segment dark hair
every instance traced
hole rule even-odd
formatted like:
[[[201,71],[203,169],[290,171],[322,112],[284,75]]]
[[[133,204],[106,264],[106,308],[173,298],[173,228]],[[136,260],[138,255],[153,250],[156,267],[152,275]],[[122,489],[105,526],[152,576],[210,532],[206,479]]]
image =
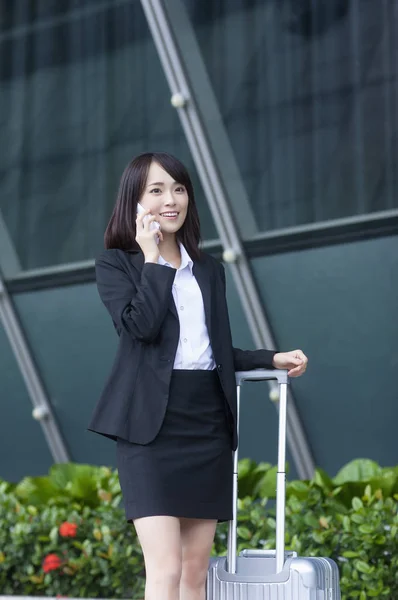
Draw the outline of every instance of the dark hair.
[[[177,239],[184,245],[190,257],[194,260],[200,257],[199,243],[200,239],[200,223],[191,180],[187,170],[181,162],[170,154],[153,152],[141,154],[133,159],[127,166],[122,175],[115,205],[104,236],[105,249],[116,248],[126,250],[140,250],[139,246],[135,240],[136,234],[136,219],[137,205],[144,191],[150,167],[153,161],[157,163],[177,182],[185,186],[188,196],[188,207],[185,222],[176,235]]]

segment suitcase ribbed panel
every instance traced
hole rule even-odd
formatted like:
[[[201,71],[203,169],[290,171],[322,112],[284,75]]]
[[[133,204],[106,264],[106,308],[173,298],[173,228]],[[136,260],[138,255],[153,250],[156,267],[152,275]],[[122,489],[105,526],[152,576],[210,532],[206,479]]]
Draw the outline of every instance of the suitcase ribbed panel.
[[[267,581],[265,576],[263,582],[258,581],[258,576],[253,577],[254,581],[250,581],[250,576],[243,576],[239,574],[232,576],[225,572],[225,557],[213,562],[208,572],[207,590],[207,600],[341,600],[337,565],[331,560],[324,558],[296,558],[286,562],[286,581],[274,582]]]

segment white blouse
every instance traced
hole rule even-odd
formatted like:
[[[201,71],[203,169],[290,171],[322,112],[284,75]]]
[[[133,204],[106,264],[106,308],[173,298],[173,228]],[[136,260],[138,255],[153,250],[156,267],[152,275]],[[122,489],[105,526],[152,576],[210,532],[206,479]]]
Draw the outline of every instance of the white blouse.
[[[184,247],[180,242],[181,264],[176,273],[172,289],[173,297],[179,318],[180,326],[180,336],[173,369],[204,370],[212,370],[216,367],[206,324],[202,293],[196,279],[193,274],[193,262]],[[171,267],[173,266],[165,261],[161,255],[158,260],[159,264]]]

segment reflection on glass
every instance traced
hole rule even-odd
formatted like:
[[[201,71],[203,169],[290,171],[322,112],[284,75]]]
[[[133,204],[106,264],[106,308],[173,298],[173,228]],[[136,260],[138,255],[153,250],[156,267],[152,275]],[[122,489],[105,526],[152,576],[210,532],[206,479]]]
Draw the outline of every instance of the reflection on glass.
[[[393,3],[367,0],[207,0],[182,0],[190,17],[244,183],[261,229],[267,230],[374,212],[398,207],[397,164],[397,63],[396,59]]]
[[[93,258],[103,247],[102,236],[114,202],[121,173],[127,163],[135,154],[152,149],[172,152],[186,163],[194,179],[205,238],[215,238],[216,234],[175,109],[170,106],[170,94],[139,0],[84,2],[84,8],[76,8],[76,3],[39,3],[34,7],[24,0],[14,0],[0,26],[0,208],[23,267],[27,269]]]

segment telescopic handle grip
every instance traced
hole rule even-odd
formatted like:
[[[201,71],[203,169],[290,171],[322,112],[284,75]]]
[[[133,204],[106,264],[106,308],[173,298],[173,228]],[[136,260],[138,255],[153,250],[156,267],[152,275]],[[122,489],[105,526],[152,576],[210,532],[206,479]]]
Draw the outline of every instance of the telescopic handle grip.
[[[237,386],[241,385],[241,382],[246,381],[256,381],[277,380],[279,384],[283,383],[287,384],[289,383],[288,372],[287,370],[273,369],[256,369],[249,371],[242,371],[236,372],[236,382]]]
[[[257,381],[277,380],[280,394],[279,401],[278,464],[277,481],[276,540],[276,573],[280,572],[283,568],[285,556],[284,538],[285,530],[285,500],[286,480],[285,465],[286,441],[287,386],[289,382],[288,370],[256,369],[256,370],[236,372],[237,396],[237,426],[239,438],[240,410],[240,388],[242,383],[246,381]],[[233,518],[229,523],[227,561],[227,568],[229,573],[236,573],[237,561],[237,522],[238,478],[238,446],[233,454]]]

